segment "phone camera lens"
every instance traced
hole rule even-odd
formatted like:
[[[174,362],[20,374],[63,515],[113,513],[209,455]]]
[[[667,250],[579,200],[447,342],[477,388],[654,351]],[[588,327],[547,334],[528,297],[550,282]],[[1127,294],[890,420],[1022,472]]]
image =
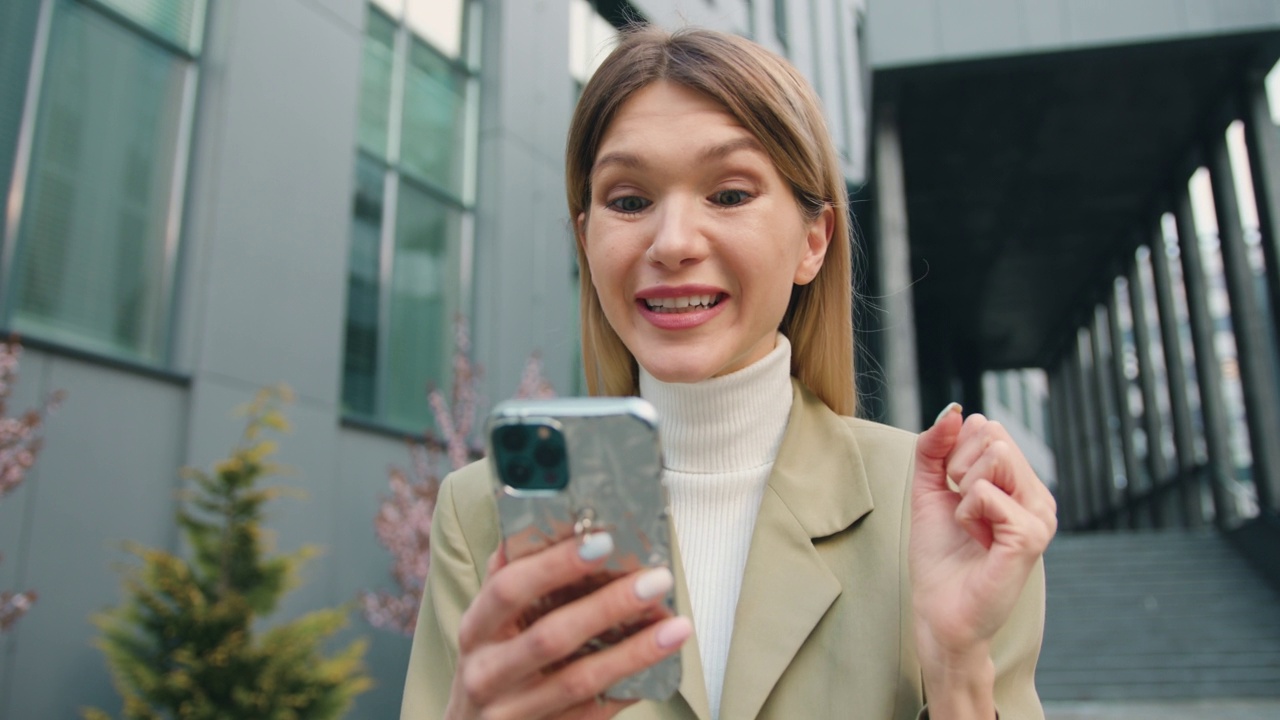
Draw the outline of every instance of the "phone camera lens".
[[[557,466],[562,462],[564,455],[564,451],[559,445],[547,442],[539,444],[534,452],[534,457],[537,464],[545,468],[551,468]]]
[[[498,444],[505,450],[512,453],[520,451],[526,445],[527,439],[525,428],[518,426],[499,427],[496,431],[498,435]]]
[[[523,459],[517,458],[508,463],[506,467],[506,475],[511,485],[518,488],[527,487],[533,477],[533,468]]]

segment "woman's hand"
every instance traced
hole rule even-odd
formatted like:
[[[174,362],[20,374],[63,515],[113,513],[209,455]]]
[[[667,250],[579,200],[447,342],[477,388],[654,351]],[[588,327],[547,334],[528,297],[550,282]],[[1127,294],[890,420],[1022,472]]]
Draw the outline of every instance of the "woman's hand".
[[[990,658],[990,640],[1009,618],[1032,570],[1057,530],[1056,502],[1002,426],[978,414],[963,419],[958,405],[952,403],[918,439],[913,485],[910,560],[917,643],[932,717],[995,717],[991,693],[995,675]]]
[[[506,564],[501,549],[490,558],[488,575],[474,601],[462,617],[459,633],[460,655],[454,677],[447,717],[453,720],[472,718],[532,720],[546,718],[600,719],[613,717],[630,702],[597,700],[612,684],[676,652],[693,630],[688,618],[674,617],[657,622],[620,643],[563,665],[557,665],[590,639],[615,626],[633,621],[654,609],[674,583],[667,568],[646,569],[617,579],[585,596],[551,611],[523,629],[520,620],[537,601],[554,591],[572,585],[600,568],[614,547],[608,533],[594,533],[583,538],[566,540],[532,555]]]

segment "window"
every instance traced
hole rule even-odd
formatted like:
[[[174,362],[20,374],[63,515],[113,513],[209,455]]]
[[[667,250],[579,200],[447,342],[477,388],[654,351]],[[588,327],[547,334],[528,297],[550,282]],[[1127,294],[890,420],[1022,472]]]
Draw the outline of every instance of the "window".
[[[616,44],[619,32],[608,20],[601,16],[589,0],[571,0],[570,6],[569,47],[569,72],[575,83],[579,93],[588,80]]]
[[[344,411],[346,415],[392,428],[418,431],[432,423],[425,395],[428,386],[449,386],[455,318],[466,311],[464,257],[472,239],[477,102],[476,49],[463,32],[476,24],[464,11],[477,12],[478,4],[454,0],[378,0],[367,7],[350,242],[343,384]]]
[[[205,8],[203,0],[101,0],[97,2],[53,0],[44,55],[33,60],[43,80],[27,102],[35,102],[34,122],[19,135],[19,157],[26,142],[29,162],[17,162],[8,206],[12,208],[0,272],[0,325],[26,335],[133,361],[161,365],[168,361],[170,318],[188,140],[193,104],[196,62]]]

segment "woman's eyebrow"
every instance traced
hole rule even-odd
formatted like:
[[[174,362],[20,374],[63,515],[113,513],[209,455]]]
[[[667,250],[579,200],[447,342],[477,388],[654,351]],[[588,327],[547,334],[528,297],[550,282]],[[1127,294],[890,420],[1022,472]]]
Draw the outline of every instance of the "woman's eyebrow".
[[[738,138],[703,149],[696,157],[699,162],[719,160],[742,150],[748,150],[765,153],[764,148],[754,136]],[[617,165],[630,169],[640,169],[646,166],[645,161],[639,156],[633,153],[622,151],[615,151],[599,156],[593,165],[591,172],[592,176],[608,165]]]
[[[592,175],[598,173],[601,169],[610,165],[619,165],[626,168],[633,169],[643,168],[644,164],[640,157],[632,153],[624,152],[612,152],[600,156],[596,159],[591,170]]]
[[[766,154],[764,148],[754,136],[745,136],[717,145],[708,148],[699,153],[698,158],[703,161],[722,159],[738,151],[749,150]]]

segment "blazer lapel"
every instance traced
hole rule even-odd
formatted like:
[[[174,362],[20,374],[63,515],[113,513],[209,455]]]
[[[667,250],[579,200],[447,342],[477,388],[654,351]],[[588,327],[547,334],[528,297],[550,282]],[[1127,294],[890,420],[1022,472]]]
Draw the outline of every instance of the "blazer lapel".
[[[861,456],[849,425],[794,380],[795,391],[790,419],[757,518],[738,603],[721,704],[722,718],[755,718],[791,660],[842,590],[837,578],[818,553],[812,540],[843,531],[874,508]]]

